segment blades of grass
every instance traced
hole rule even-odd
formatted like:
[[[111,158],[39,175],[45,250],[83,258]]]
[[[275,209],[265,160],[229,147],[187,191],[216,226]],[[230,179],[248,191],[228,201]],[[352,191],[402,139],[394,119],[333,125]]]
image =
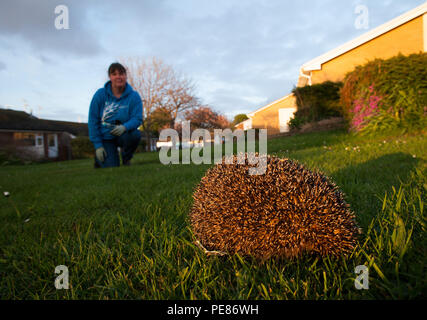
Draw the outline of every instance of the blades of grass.
[[[116,215],[117,217],[119,222],[120,232],[121,235],[124,235],[125,232],[124,231],[123,221],[121,216],[119,212],[118,211]]]
[[[382,207],[382,211],[384,211],[386,207],[387,203],[387,193],[385,193],[385,194]]]
[[[83,250],[82,247],[82,243],[80,233],[80,232],[78,229],[76,230],[77,236],[79,247],[79,252],[81,255]]]
[[[323,284],[324,284],[323,289],[324,294],[326,295],[328,289],[327,286],[327,280],[326,273],[327,272],[323,271],[323,281],[324,279]],[[326,296],[325,297],[326,299]]]
[[[252,284],[250,289],[249,289],[248,293],[246,297],[246,300],[249,300],[252,292],[253,290],[254,284]]]
[[[315,260],[313,263],[308,269],[309,272],[311,272],[313,268],[317,265],[318,260],[317,256]]]
[[[59,236],[58,240],[60,247],[64,252],[66,255],[69,260],[69,254],[67,249],[64,245],[63,242],[63,238],[62,234],[58,231]]]
[[[145,228],[143,228],[145,227],[141,228],[139,236],[140,241],[140,245],[139,247],[142,252],[144,250],[145,236]]]
[[[263,294],[264,292],[264,297],[266,300],[270,300],[270,296],[267,290],[267,289],[263,283],[261,283],[260,286],[262,290]]]
[[[369,267],[373,266],[375,270],[382,280],[386,281],[387,283],[389,282],[388,280],[383,273],[379,268],[375,262],[373,257],[369,256],[363,249],[362,251],[365,255],[368,260],[369,264],[368,267]]]
[[[88,230],[86,232],[84,238],[86,242],[88,239],[89,234],[92,226],[92,221],[89,222]]]
[[[413,226],[409,231],[407,237],[406,242],[399,256],[399,260],[402,260],[403,257],[409,247],[410,241],[411,243],[411,239],[413,232]]]

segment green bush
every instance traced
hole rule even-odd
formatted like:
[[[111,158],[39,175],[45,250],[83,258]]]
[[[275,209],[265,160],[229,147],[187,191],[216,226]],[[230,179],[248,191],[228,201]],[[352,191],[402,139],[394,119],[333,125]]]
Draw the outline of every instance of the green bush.
[[[89,158],[93,157],[94,153],[94,147],[92,143],[87,136],[78,136],[71,141],[72,153],[73,158],[76,159]]]
[[[335,82],[327,81],[320,84],[316,84],[311,86],[297,87],[292,90],[293,94],[296,96],[297,108],[294,118],[296,120],[291,120],[290,126],[295,128],[300,126],[306,122],[318,121],[324,119],[332,117],[341,116],[340,98],[339,93],[342,86],[342,82]]]
[[[29,159],[23,159],[19,157],[13,149],[9,148],[4,148],[0,149],[0,164],[1,166],[10,165],[14,165],[29,164],[33,162]]]
[[[389,59],[375,59],[362,66],[358,66],[351,72],[346,75],[340,94],[340,101],[343,108],[342,112],[355,131],[365,134],[372,134],[376,132],[400,129],[404,132],[415,130],[426,126],[427,98],[427,53],[420,53],[407,56],[400,54]]]
[[[308,122],[306,117],[302,116],[296,116],[295,114],[294,118],[290,119],[289,123],[289,127],[292,129],[297,129],[301,128],[301,127],[304,123]]]

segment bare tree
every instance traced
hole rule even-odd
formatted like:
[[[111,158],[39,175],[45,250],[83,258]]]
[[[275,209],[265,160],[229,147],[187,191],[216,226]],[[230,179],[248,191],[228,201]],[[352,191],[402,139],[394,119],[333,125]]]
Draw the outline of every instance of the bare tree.
[[[172,66],[165,64],[161,59],[154,57],[147,59],[139,57],[129,57],[120,59],[127,69],[129,84],[140,94],[143,101],[144,110],[143,115],[144,121],[143,128],[146,133],[147,143],[153,127],[157,127],[154,115],[158,115],[157,109],[161,109],[163,113],[169,114],[169,127],[174,128],[176,119],[182,111],[195,107],[199,105],[199,100],[194,93],[194,83],[183,75],[172,68]]]
[[[173,128],[178,115],[184,111],[200,106],[200,100],[195,96],[194,91],[194,85],[192,81],[186,78],[181,74],[175,72],[173,76],[174,81],[171,83],[171,87],[168,89],[167,98],[163,107],[168,110],[171,116],[171,120],[170,127]]]

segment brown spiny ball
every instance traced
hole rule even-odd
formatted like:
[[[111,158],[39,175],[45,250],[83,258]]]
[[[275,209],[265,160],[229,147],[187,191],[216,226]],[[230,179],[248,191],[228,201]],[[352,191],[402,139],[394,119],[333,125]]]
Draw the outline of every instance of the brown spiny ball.
[[[361,232],[355,221],[355,217],[337,186],[321,173],[308,170],[294,161],[267,155],[267,167],[264,175],[249,175],[250,164],[245,156],[245,162],[239,165],[237,156],[232,156],[232,164],[220,163],[209,169],[197,187],[193,195],[194,202],[190,214],[190,222],[194,235],[206,249],[225,252],[232,254],[249,255],[264,259],[274,256],[295,257],[305,252],[314,253],[323,256],[330,255],[337,256],[351,252],[356,244],[356,236]]]

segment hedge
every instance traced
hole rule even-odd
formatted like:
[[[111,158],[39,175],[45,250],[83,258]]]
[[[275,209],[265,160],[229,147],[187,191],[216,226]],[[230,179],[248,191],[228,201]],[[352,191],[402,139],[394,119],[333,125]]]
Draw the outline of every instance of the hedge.
[[[296,98],[297,110],[293,119],[289,123],[292,128],[297,128],[307,122],[311,122],[338,116],[342,116],[339,93],[342,86],[342,82],[336,82],[326,81],[326,82],[309,86],[309,85],[302,87],[295,87],[292,91]]]
[[[71,140],[72,155],[74,159],[89,158],[94,156],[94,148],[93,144],[89,139],[89,137],[85,136],[79,136]]]
[[[342,112],[350,124],[353,131],[367,133],[391,130],[398,128],[408,131],[425,127],[427,124],[426,120],[427,106],[427,52],[405,56],[401,54],[388,59],[376,59],[356,68],[345,76],[342,87],[340,91]]]

